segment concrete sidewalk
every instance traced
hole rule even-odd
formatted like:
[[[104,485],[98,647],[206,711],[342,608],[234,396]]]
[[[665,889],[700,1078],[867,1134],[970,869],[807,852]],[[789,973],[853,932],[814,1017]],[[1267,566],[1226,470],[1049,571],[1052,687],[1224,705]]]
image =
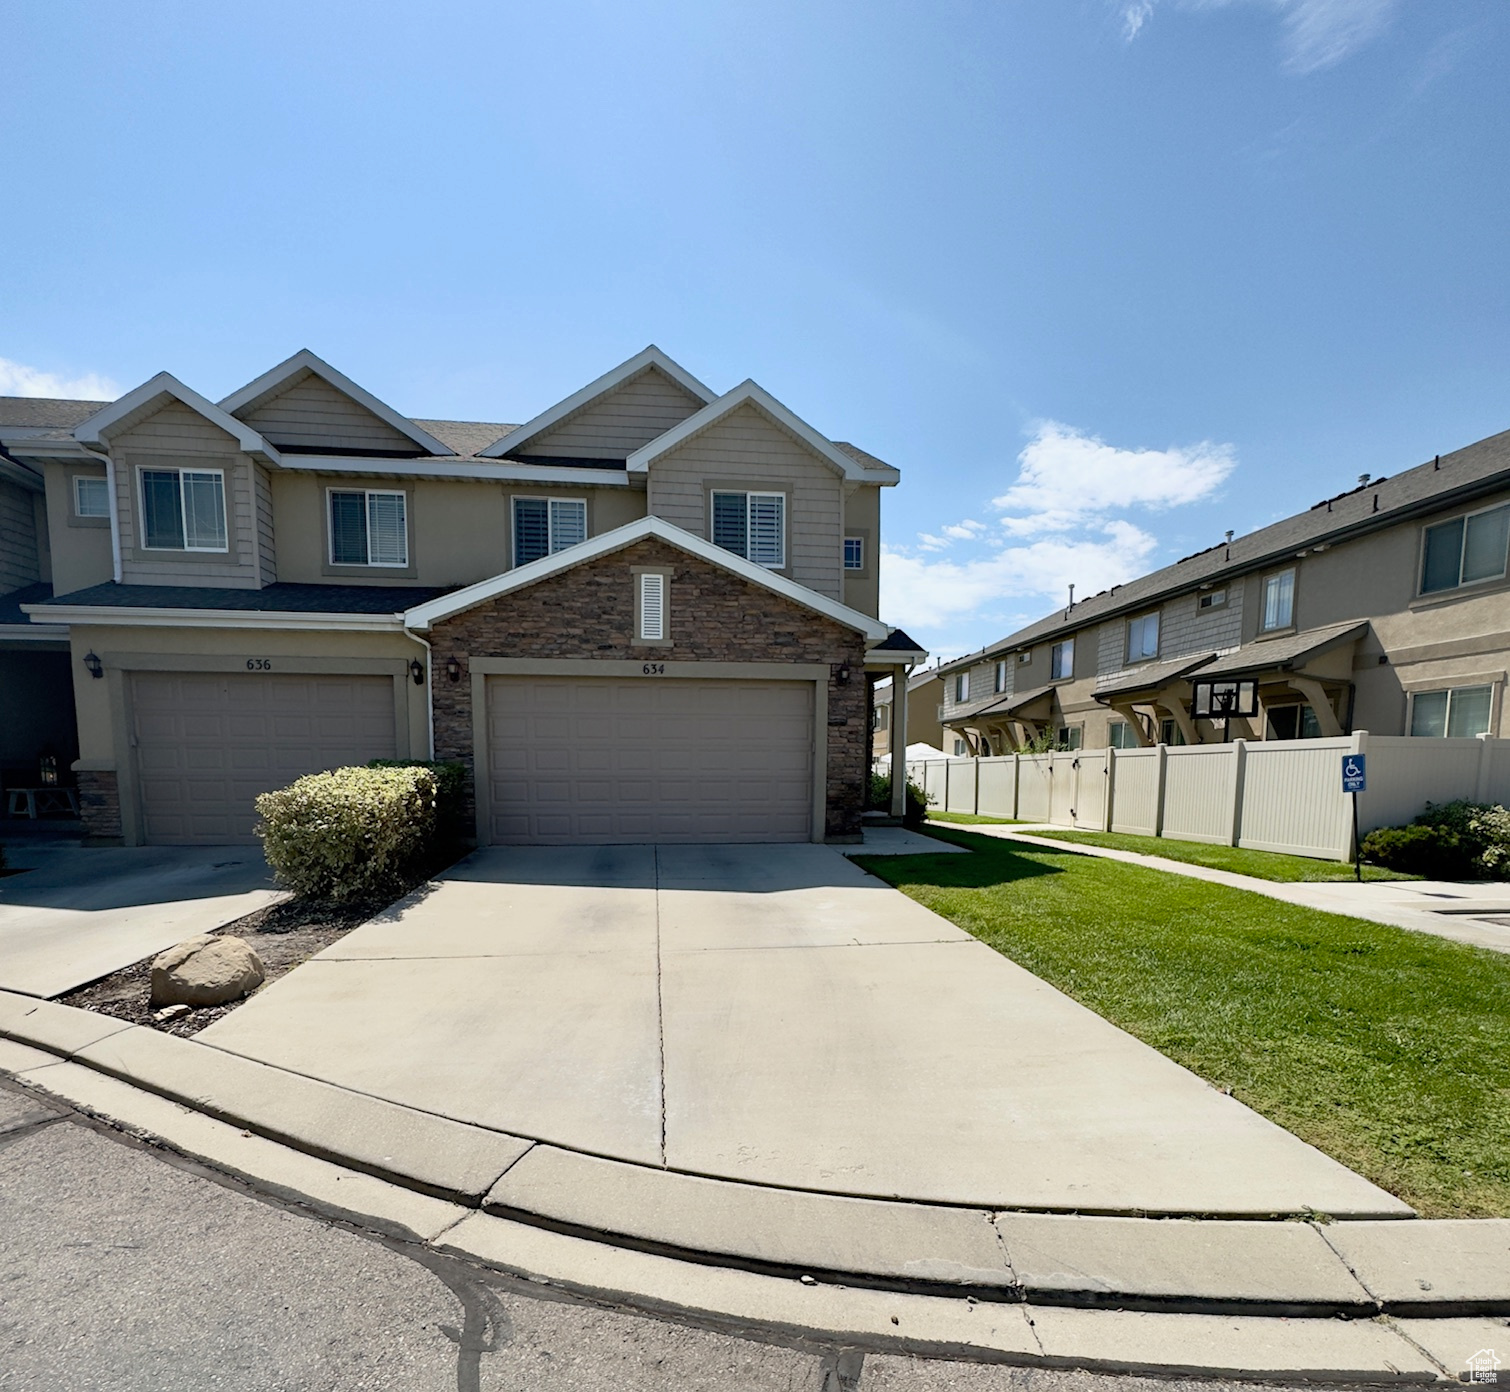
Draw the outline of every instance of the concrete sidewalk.
[[[1415,881],[1346,881],[1286,883],[1276,882],[1154,855],[1126,851],[1039,834],[1069,830],[1047,824],[1008,825],[936,823],[950,829],[1122,861],[1259,894],[1301,906],[1400,927],[1510,954],[1510,884]]]
[[[25,871],[0,878],[0,988],[52,998],[148,957],[192,935],[209,932],[286,897],[275,888],[259,847],[84,848],[64,842],[33,841],[6,847],[10,867]]]

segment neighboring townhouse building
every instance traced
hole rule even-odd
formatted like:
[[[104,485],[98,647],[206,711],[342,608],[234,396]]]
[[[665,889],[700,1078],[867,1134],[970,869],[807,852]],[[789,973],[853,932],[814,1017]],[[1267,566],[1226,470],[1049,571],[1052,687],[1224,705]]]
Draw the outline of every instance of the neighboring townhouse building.
[[[1510,735],[1505,689],[1510,657],[1510,435],[1508,431],[1389,478],[1375,479],[1247,536],[1234,538],[1075,604],[939,670],[945,683],[943,722],[974,753],[1001,753],[1048,742],[1071,748],[1333,736],[1358,730],[1387,735]],[[1224,696],[1243,714],[1219,719]]]
[[[53,592],[18,604],[38,629],[65,636],[77,715],[77,779],[91,836],[130,844],[238,842],[252,838],[254,795],[314,770],[381,757],[458,759],[467,766],[478,841],[543,843],[666,840],[817,840],[854,837],[863,811],[871,681],[924,657],[877,617],[880,493],[899,473],[855,446],[825,438],[750,380],[719,396],[653,346],[522,426],[407,418],[310,353],[301,352],[216,404],[164,372],[113,403],[30,403],[52,423],[28,428],[0,410],[0,450],[44,488]]]
[[[943,682],[935,668],[912,676],[907,680],[906,727],[903,749],[923,744],[935,750],[945,750],[945,737],[940,721],[943,696]],[[894,679],[877,686],[874,693],[872,719],[872,758],[876,761],[887,759],[891,751],[894,722],[894,694],[896,686]]]

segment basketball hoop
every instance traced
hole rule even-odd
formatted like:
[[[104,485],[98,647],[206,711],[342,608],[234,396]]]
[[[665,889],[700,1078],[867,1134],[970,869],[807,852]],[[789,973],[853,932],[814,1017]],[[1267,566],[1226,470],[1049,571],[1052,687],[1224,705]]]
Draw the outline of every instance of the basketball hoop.
[[[1192,714],[1198,718],[1227,721],[1235,717],[1250,717],[1258,714],[1257,681],[1253,679],[1230,680],[1193,681],[1193,699]]]

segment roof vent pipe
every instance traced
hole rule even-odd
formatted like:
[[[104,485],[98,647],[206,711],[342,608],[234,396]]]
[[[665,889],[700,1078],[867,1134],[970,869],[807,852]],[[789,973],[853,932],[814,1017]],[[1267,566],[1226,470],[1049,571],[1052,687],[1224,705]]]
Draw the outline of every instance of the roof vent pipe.
[[[1371,479],[1371,475],[1367,473],[1363,473],[1358,476],[1358,482],[1360,486],[1367,486]]]
[[[1434,459],[1433,467],[1435,471],[1440,469],[1440,454],[1437,454]]]

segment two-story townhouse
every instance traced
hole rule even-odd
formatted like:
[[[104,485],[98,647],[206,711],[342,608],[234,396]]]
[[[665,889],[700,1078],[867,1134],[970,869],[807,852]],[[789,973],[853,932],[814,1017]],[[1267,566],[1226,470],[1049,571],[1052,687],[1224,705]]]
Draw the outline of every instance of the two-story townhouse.
[[[1313,737],[1363,730],[1393,735],[1510,735],[1505,693],[1510,651],[1510,433],[1503,433],[1388,478],[1375,479],[1244,537],[1233,537],[1169,566],[1079,602],[964,658],[944,665],[944,723],[971,753],[1001,753],[1042,743],[1091,747]]]
[[[935,668],[912,675],[907,681],[905,728],[900,742],[904,750],[921,747],[937,751],[944,750],[944,736],[940,720],[942,706],[943,682]],[[903,723],[895,708],[896,680],[889,680],[875,687],[872,720],[872,758],[876,761],[885,760],[892,752],[896,731]]]
[[[0,447],[44,480],[54,595],[21,606],[35,624],[66,630],[77,716],[77,775],[89,833],[128,844],[235,842],[252,836],[254,795],[308,771],[380,757],[456,758],[467,766],[479,842],[814,840],[855,836],[864,800],[870,679],[921,659],[910,640],[878,620],[879,493],[898,472],[856,447],[827,439],[750,380],[719,396],[653,346],[521,426],[407,418],[309,352],[299,353],[216,404],[166,373],[38,438],[0,424]]]

